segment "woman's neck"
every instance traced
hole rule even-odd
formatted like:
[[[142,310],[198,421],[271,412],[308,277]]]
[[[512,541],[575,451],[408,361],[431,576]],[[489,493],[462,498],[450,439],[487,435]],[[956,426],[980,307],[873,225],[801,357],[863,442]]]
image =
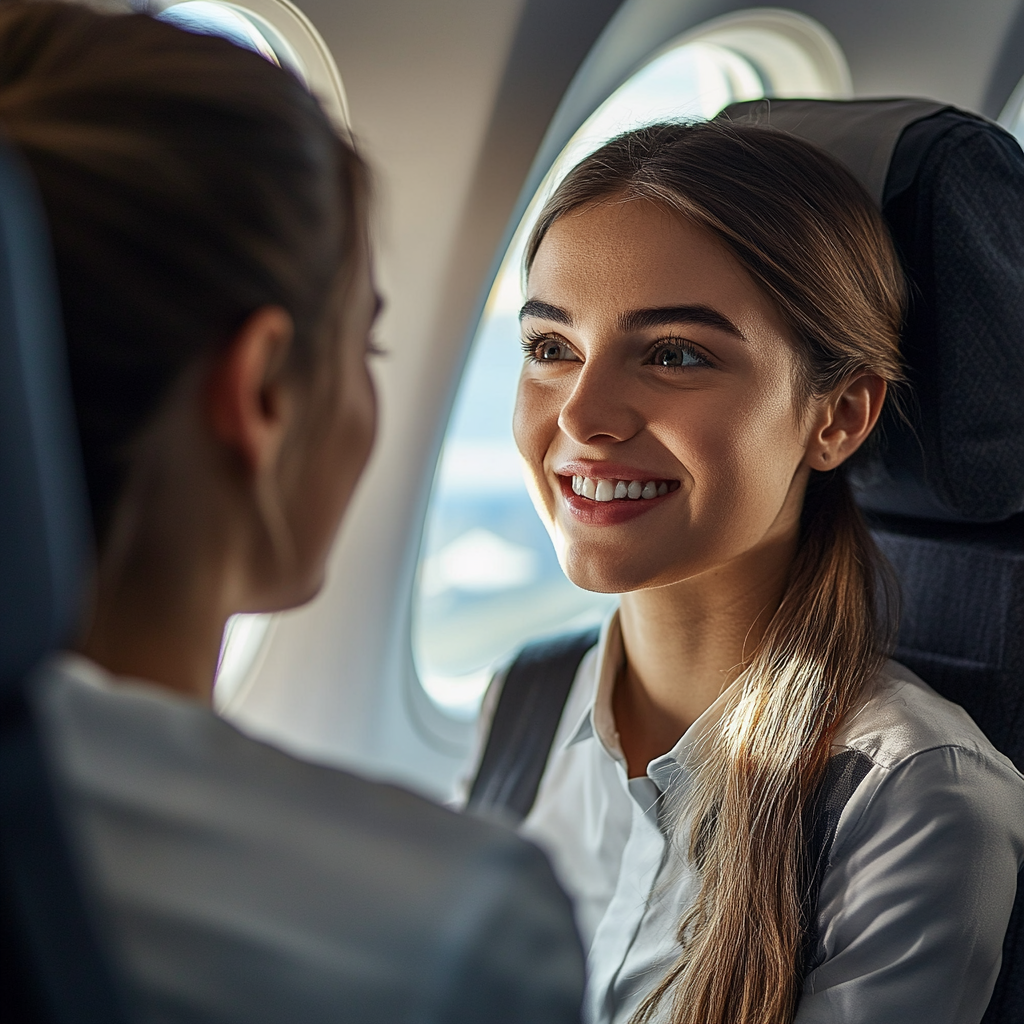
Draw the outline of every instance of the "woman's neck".
[[[172,405],[146,441],[155,455],[141,445],[136,468],[118,505],[100,555],[91,614],[77,649],[115,675],[142,679],[210,704],[223,633],[229,615],[245,606],[250,591],[247,556],[250,531],[247,522],[236,513],[214,469],[216,456],[186,406]]]
[[[734,562],[678,584],[626,594],[621,598],[620,621],[626,658],[613,694],[613,709],[620,742],[627,761],[629,778],[645,774],[649,761],[671,749],[682,735],[739,675],[760,642],[781,598],[796,546],[795,536],[749,552]]]
[[[100,566],[90,623],[78,650],[115,675],[147,680],[181,694],[210,704],[226,615],[223,609],[223,582],[217,571],[203,571],[189,559],[176,559],[170,550],[155,558],[138,558],[110,569]]]

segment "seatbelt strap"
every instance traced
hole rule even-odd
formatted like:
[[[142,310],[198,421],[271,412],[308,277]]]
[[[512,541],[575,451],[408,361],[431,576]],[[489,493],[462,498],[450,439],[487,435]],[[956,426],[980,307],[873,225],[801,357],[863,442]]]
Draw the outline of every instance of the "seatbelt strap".
[[[568,695],[583,657],[597,642],[600,630],[594,629],[535,642],[523,648],[506,674],[486,744],[467,804],[467,809],[475,813],[501,818],[513,824],[523,821],[533,805]]]
[[[817,965],[816,954],[819,937],[816,922],[820,890],[829,862],[832,848],[843,810],[874,764],[862,751],[847,749],[831,757],[814,794],[803,810],[804,846],[805,853],[802,908],[803,922],[802,959],[802,973],[805,978]]]

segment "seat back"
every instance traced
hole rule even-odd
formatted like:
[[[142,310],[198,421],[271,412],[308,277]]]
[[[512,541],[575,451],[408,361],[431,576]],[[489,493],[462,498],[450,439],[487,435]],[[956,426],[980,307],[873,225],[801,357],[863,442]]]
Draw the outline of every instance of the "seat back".
[[[999,127],[972,114],[928,101],[899,99],[872,101],[761,101],[732,105],[720,117],[763,122],[807,139],[845,163],[879,203],[899,251],[910,286],[909,308],[901,342],[911,387],[905,422],[891,415],[883,420],[880,445],[852,471],[859,502],[872,517],[876,537],[901,583],[902,609],[896,657],[948,698],[963,706],[995,745],[1024,771],[1024,338],[1024,155],[1016,141]],[[1024,888],[1020,885],[1004,946],[1003,965],[984,1024],[1017,1024],[1024,1019]]]
[[[6,1022],[52,1022],[56,1024],[118,1024],[124,1017],[99,945],[62,823],[34,715],[29,684],[32,669],[45,654],[68,641],[79,613],[82,587],[88,565],[88,521],[61,336],[59,306],[42,210],[28,175],[11,148],[0,143],[0,623],[0,970],[0,1017]]]
[[[1024,532],[1018,517],[996,528],[920,522],[895,518],[876,519],[875,537],[900,579],[903,605],[896,657],[949,699],[963,706],[996,747],[1024,771]],[[983,1024],[1017,1024],[1024,1019],[1024,886],[1019,878],[1017,896],[1004,944],[1003,965]]]

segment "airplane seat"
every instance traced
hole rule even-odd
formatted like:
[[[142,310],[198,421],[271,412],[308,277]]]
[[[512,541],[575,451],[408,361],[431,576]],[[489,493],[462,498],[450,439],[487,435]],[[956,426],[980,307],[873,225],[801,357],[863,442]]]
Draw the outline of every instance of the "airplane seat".
[[[31,700],[32,669],[47,653],[67,642],[75,626],[88,564],[88,517],[61,335],[59,306],[43,213],[30,180],[13,149],[0,142],[0,902],[0,1018],[11,1024],[95,1024],[98,1020],[117,1024],[126,1019],[78,878],[73,853],[63,831],[57,794],[52,789]]]
[[[895,656],[939,692],[964,707],[998,749],[1024,771],[1024,228],[1024,154],[1013,137],[989,121],[944,105],[920,100],[897,99],[874,101],[758,101],[731,105],[719,117],[766,123],[814,142],[846,164],[879,203],[899,251],[910,286],[909,306],[901,341],[910,380],[903,419],[888,409],[877,446],[851,467],[859,502],[871,518],[875,537],[894,568],[901,587],[901,620]],[[983,1024],[1017,1024],[1024,1019],[1024,889],[1021,880],[1004,947],[1003,965]]]

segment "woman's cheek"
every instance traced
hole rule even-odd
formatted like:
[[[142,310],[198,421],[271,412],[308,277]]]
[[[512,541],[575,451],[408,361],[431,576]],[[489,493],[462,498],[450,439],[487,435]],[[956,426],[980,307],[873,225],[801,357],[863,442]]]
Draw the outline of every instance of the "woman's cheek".
[[[519,384],[513,419],[513,435],[518,449],[533,476],[542,476],[544,458],[551,445],[557,426],[557,409],[552,413],[549,402],[543,400],[546,396],[524,375]]]
[[[545,424],[542,410],[538,407],[535,392],[523,375],[519,384],[513,418],[513,436],[523,462],[528,492],[539,516],[549,528],[553,513],[553,499],[545,480],[544,467],[544,457],[550,445],[550,430]]]

